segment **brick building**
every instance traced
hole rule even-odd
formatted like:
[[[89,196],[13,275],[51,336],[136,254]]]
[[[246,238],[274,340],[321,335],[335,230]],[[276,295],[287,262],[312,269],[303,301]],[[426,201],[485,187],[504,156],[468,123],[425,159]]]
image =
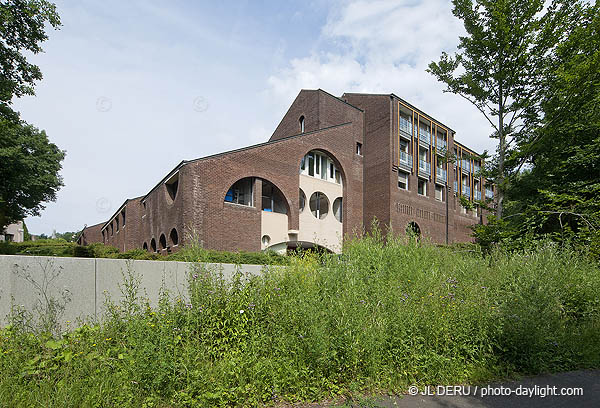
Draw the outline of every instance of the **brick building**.
[[[472,201],[481,200],[485,182],[477,173],[482,163],[477,154],[454,140],[455,131],[393,94],[362,94],[348,93],[339,98],[320,90],[301,90],[268,142],[180,163],[144,196],[126,200],[106,223],[85,228],[79,239],[79,243],[103,242],[123,250],[138,248],[164,253],[173,251],[190,239],[198,240],[208,249],[257,251],[268,249],[283,251],[290,248],[320,246],[335,252],[340,251],[343,236],[359,232],[376,217],[381,224],[403,233],[408,228],[438,243],[470,241],[470,225],[483,221],[480,210],[470,211],[460,205],[459,194]],[[456,164],[443,159],[448,151],[457,157]],[[486,187],[484,198],[493,198],[493,187]]]

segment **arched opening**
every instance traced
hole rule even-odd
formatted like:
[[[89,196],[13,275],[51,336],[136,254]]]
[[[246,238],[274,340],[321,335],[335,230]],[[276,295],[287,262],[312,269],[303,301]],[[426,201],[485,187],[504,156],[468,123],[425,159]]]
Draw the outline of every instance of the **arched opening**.
[[[340,223],[343,222],[343,201],[342,197],[339,197],[334,200],[333,207],[333,212],[335,217]]]
[[[151,241],[150,247],[152,252],[157,252],[156,242],[154,238],[152,238]]]
[[[159,239],[159,245],[161,250],[166,249],[167,245],[166,240],[166,238],[164,234],[161,234],[160,238]]]
[[[314,192],[311,197],[309,204],[311,212],[315,217],[319,219],[323,219],[327,216],[329,209],[329,201],[324,193],[320,192]]]
[[[420,237],[421,233],[420,227],[419,226],[416,222],[412,221],[410,222],[409,222],[406,228],[406,234],[411,237],[416,237],[416,238]]]
[[[253,191],[254,179],[250,177],[247,177],[239,180],[230,187],[225,196],[224,201],[228,203],[249,206],[253,206]]]
[[[266,180],[262,180],[262,208],[261,206],[262,211],[273,212],[283,214],[287,214],[287,203],[285,198],[282,192],[274,185],[270,182]]]
[[[145,241],[143,244],[143,249],[147,251],[148,249],[148,245]]]
[[[306,202],[306,196],[302,189],[299,189],[299,211],[301,212],[304,210]]]
[[[306,117],[302,116],[299,118],[300,132],[303,133],[305,132],[305,118]]]
[[[314,150],[309,152],[301,159],[300,168],[300,174],[305,175],[338,184],[342,184],[342,174],[335,161],[324,152]]]
[[[126,214],[125,210],[126,209],[122,210],[121,214],[122,220],[122,226],[125,227],[126,219]]]
[[[173,246],[179,245],[178,244],[178,234],[175,228],[173,228],[170,233],[170,240]]]
[[[170,179],[165,182],[165,186],[166,188],[168,201],[171,203],[174,201],[177,195],[178,189],[179,176],[179,172],[176,172]]]

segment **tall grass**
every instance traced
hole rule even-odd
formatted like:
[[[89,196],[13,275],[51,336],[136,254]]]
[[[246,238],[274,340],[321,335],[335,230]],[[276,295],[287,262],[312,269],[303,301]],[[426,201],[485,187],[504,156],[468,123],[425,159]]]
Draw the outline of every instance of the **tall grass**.
[[[83,326],[65,334],[62,338],[38,337],[9,327],[0,331],[0,400],[14,406],[29,406],[36,403],[48,406],[253,406],[281,401],[316,400],[349,392],[383,390],[400,392],[412,384],[451,384],[483,381],[520,373],[527,374],[600,366],[600,271],[598,266],[550,243],[540,243],[535,250],[510,254],[497,250],[484,258],[480,253],[441,248],[398,238],[383,240],[377,233],[348,243],[340,257],[305,254],[291,259],[288,268],[272,267],[259,277],[236,276],[231,283],[201,268],[189,274],[190,298],[173,300],[165,293],[156,309],[132,292],[121,305],[112,305],[110,317],[99,326]]]

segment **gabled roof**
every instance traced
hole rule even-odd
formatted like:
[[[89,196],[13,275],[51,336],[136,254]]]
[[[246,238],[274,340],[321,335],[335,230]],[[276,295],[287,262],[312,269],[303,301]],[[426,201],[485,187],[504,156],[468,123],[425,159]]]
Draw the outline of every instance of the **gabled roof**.
[[[122,210],[128,203],[128,202],[140,199],[143,196],[138,196],[138,197],[127,199],[124,202],[117,210],[103,225],[101,229],[102,230],[104,230],[111,221],[114,220],[116,216],[118,216]]]

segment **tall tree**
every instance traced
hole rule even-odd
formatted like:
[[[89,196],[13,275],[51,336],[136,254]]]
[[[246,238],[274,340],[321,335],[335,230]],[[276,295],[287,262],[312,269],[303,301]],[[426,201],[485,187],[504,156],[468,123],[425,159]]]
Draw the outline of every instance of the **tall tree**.
[[[62,180],[58,173],[65,154],[49,141],[45,133],[19,119],[19,114],[11,109],[12,98],[34,94],[34,84],[42,78],[41,69],[27,60],[26,53],[35,54],[42,51],[40,44],[47,39],[46,29],[48,25],[54,28],[60,27],[60,21],[55,5],[45,0],[5,0],[0,3],[0,232],[7,225],[28,215],[38,215],[44,207],[42,202],[55,200],[58,189],[63,185]]]
[[[507,160],[521,138],[528,137],[530,128],[539,118],[538,95],[551,52],[565,34],[567,25],[571,20],[574,6],[579,0],[556,0],[545,10],[543,0],[453,0],[453,14],[462,20],[467,34],[459,38],[458,52],[453,56],[443,53],[439,61],[430,63],[428,71],[447,86],[445,91],[458,94],[473,104],[485,117],[493,129],[492,137],[499,139],[492,180],[498,185],[497,217],[503,217],[504,199],[507,181],[512,169],[507,166]]]
[[[507,193],[512,213],[511,222],[517,228],[527,227],[539,234],[553,234],[559,239],[574,238],[578,244],[589,247],[596,256],[600,255],[600,8],[597,4],[585,7],[568,38],[557,49],[551,58],[553,69],[544,82],[541,94],[541,105],[544,115],[539,127],[534,131],[534,136],[520,147],[518,156],[529,164],[529,169],[517,178]]]
[[[35,82],[42,79],[42,74],[39,67],[27,61],[24,51],[34,54],[42,52],[41,43],[47,40],[46,24],[58,29],[61,23],[55,5],[45,0],[4,0],[0,4],[0,115],[14,119],[17,114],[9,108],[13,98],[28,95],[33,95]]]

